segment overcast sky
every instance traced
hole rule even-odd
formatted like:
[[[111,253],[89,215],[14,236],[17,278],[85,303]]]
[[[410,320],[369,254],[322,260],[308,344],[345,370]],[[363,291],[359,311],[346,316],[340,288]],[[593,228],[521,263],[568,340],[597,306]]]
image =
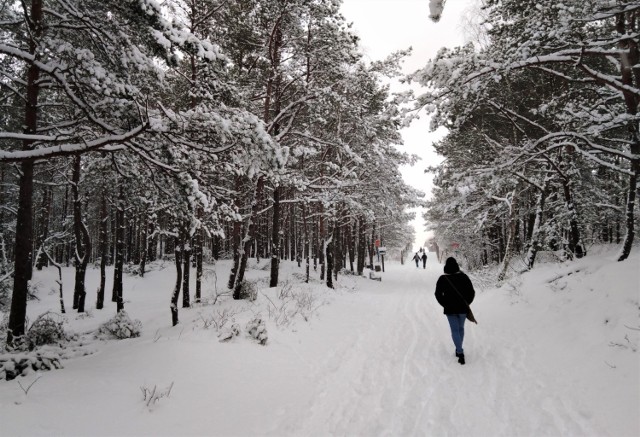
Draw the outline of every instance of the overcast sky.
[[[367,58],[374,60],[382,59],[396,50],[413,47],[413,54],[405,61],[404,72],[410,73],[424,66],[429,59],[434,57],[439,48],[458,46],[464,44],[464,32],[461,21],[462,15],[474,0],[448,0],[441,20],[434,24],[429,18],[429,0],[343,0],[342,12],[348,21],[353,22],[354,29],[361,39],[361,45]],[[428,119],[423,117],[401,132],[405,143],[401,148],[405,152],[419,155],[423,160],[413,167],[402,168],[402,172],[406,182],[430,195],[432,176],[424,173],[426,166],[438,164],[442,160],[433,150],[432,143],[441,137],[444,131],[429,132]],[[414,251],[421,247],[428,237],[420,211],[414,225],[416,229],[416,240],[414,244]]]

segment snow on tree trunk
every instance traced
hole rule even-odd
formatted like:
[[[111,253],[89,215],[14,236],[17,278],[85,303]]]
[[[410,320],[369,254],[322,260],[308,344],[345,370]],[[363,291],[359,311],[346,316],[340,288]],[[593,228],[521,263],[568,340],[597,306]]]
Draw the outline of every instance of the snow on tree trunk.
[[[529,270],[533,268],[537,252],[540,246],[539,237],[540,239],[540,231],[544,206],[545,196],[544,191],[540,191],[537,195],[535,217],[533,227],[531,234],[530,245],[525,258],[525,264]]]
[[[124,189],[121,181],[120,185],[115,218],[115,245],[114,268],[114,279],[112,295],[112,301],[116,303],[118,312],[124,309],[123,298],[123,276],[124,254],[125,220],[125,212]]]
[[[48,237],[50,217],[51,205],[52,198],[51,187],[45,186],[43,189],[40,222],[38,229],[37,239],[35,247],[40,248],[43,246]],[[42,250],[36,260],[36,269],[41,270],[48,265],[48,257],[44,250]]]
[[[629,121],[629,127],[631,139],[630,150],[632,156],[631,160],[629,182],[625,214],[626,232],[618,262],[627,259],[631,251],[635,234],[635,225],[634,221],[635,203],[637,192],[637,181],[640,170],[640,131],[637,120]],[[637,88],[640,81],[637,65],[640,61],[640,53],[637,38],[620,38],[619,44],[621,60],[620,64],[621,68],[622,83],[630,88]],[[635,118],[640,100],[637,94],[627,90],[623,90],[627,113]],[[629,32],[637,29],[625,29],[627,21],[624,13],[620,13],[616,18],[617,30],[620,35],[624,35]],[[634,25],[637,20],[637,15],[633,11]]]
[[[182,247],[184,268],[183,271],[183,282],[182,291],[183,295],[182,306],[184,308],[190,308],[190,277],[191,255],[191,250],[190,241],[186,235],[189,233],[184,232],[182,240]]]
[[[234,287],[234,298],[239,299],[244,276],[252,243],[254,242],[260,204],[260,201],[264,187],[264,176],[260,176],[256,184],[252,201],[251,215],[246,227],[247,231],[242,243],[242,250],[240,258],[240,264],[237,270]]]
[[[631,167],[633,175],[629,176],[629,188],[627,193],[626,212],[626,216],[625,220],[626,224],[626,232],[622,247],[621,252],[617,259],[619,261],[623,261],[629,257],[633,243],[635,234],[634,230],[635,226],[634,219],[638,175],[640,172],[640,142],[637,135],[631,147],[631,152],[636,157],[632,162]]]
[[[88,263],[91,252],[91,242],[89,233],[82,219],[82,201],[80,197],[79,188],[81,168],[81,156],[74,157],[72,183],[74,230],[76,248],[75,255],[75,266],[76,270],[73,305],[73,309],[77,309],[79,313],[84,312],[85,301],[86,297],[85,276]]]
[[[517,204],[516,199],[516,190],[514,190],[511,197],[511,201],[509,206],[510,210],[509,223],[509,231],[501,270],[497,278],[498,282],[504,281],[514,250],[514,241],[516,237]]]
[[[182,280],[182,254],[181,250],[180,243],[176,237],[175,246],[175,251],[176,279],[176,283],[174,289],[172,293],[170,307],[172,318],[172,326],[176,326],[179,322],[178,315],[178,301],[181,288]]]
[[[271,237],[272,241],[271,265],[270,274],[270,287],[276,287],[278,284],[279,264],[280,244],[280,195],[281,187],[275,186],[273,192],[273,206],[272,229],[272,233]]]
[[[194,253],[195,260],[196,266],[196,286],[194,300],[196,304],[201,302],[202,287],[203,267],[203,247],[204,243],[203,232],[202,227],[196,231]]]
[[[331,233],[329,237],[324,246],[324,251],[326,255],[326,269],[327,267],[326,276],[326,284],[328,288],[333,288],[333,280],[332,271],[334,267],[333,250],[333,234]]]
[[[355,224],[353,220],[351,220],[349,225],[348,236],[348,251],[350,271],[353,273],[354,271],[355,251],[356,233],[356,229]]]
[[[233,225],[232,238],[233,262],[227,286],[228,290],[235,290],[236,276],[238,272],[240,262],[241,228],[241,223],[239,218],[235,218]],[[241,184],[240,183],[240,177],[236,176],[235,182],[236,196],[239,196]],[[235,204],[235,210],[236,214],[240,215],[240,201],[239,197],[236,197]],[[233,298],[236,299],[241,298],[234,291]]]

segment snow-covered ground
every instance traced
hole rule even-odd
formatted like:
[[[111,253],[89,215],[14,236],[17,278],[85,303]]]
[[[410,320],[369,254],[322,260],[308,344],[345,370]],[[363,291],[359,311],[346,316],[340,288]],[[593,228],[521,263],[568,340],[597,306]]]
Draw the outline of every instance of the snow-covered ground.
[[[144,325],[141,338],[116,341],[93,340],[87,333],[81,350],[93,353],[63,361],[64,368],[0,382],[0,435],[127,435],[306,436],[310,435],[389,436],[636,436],[640,435],[640,252],[635,250],[628,262],[616,263],[614,248],[593,250],[587,258],[569,263],[547,263],[494,289],[484,285],[476,278],[477,296],[473,306],[479,325],[467,324],[465,343],[466,366],[458,365],[446,320],[433,295],[435,282],[443,268],[430,253],[427,268],[387,261],[381,282],[341,275],[336,290],[329,290],[316,279],[309,285],[300,282],[301,269],[292,263],[283,262],[280,287],[270,290],[263,281],[256,302],[234,302],[226,297],[180,311],[180,324],[171,328],[169,302],[175,271],[170,263],[155,264],[144,280],[128,275],[125,280],[125,310]],[[256,315],[265,319],[269,338],[265,347],[243,334],[226,343],[219,342],[215,323],[229,317],[223,331],[235,321],[242,327]],[[56,272],[52,269],[35,274],[40,284],[39,301],[29,302],[29,319],[47,310],[58,311],[57,295],[50,292]],[[69,330],[85,334],[115,314],[115,305],[108,301],[107,308],[84,317],[67,312]],[[217,289],[223,292],[230,266],[227,261],[209,267],[204,294],[209,302]],[[166,393],[172,384],[169,396],[147,406],[141,387]],[[266,278],[269,274],[252,260],[249,279]],[[65,271],[66,305],[71,308],[72,271]],[[97,289],[97,270],[91,270],[87,290]],[[26,395],[19,385],[26,387],[39,377]],[[86,299],[93,304],[94,292]]]

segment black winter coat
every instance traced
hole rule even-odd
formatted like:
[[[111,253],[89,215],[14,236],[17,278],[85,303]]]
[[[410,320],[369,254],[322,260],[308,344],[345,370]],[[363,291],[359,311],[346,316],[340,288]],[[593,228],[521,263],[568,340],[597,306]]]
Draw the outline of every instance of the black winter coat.
[[[444,314],[465,314],[468,312],[467,307],[460,296],[461,294],[467,304],[471,304],[475,296],[475,291],[469,278],[464,272],[458,272],[453,274],[444,274],[437,280],[436,287],[435,296],[440,305],[444,308]],[[455,286],[455,289],[451,286]]]

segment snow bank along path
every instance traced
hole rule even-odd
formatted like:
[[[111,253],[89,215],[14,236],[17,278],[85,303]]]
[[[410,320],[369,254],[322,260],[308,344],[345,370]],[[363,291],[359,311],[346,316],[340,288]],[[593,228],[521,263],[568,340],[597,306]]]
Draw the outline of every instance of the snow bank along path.
[[[580,399],[566,398],[555,376],[537,373],[528,362],[518,327],[502,326],[499,315],[482,306],[483,296],[479,293],[474,304],[480,325],[465,324],[465,352],[467,364],[462,366],[457,363],[447,321],[433,295],[436,281],[443,267],[430,259],[426,271],[409,264],[404,266],[392,265],[387,267],[381,283],[373,282],[358,295],[353,310],[360,314],[334,323],[344,323],[342,333],[315,369],[312,379],[317,381],[308,404],[293,417],[284,418],[271,435],[351,435],[372,436],[468,435],[472,436],[611,435],[611,430],[594,428],[591,414],[580,410]]]

